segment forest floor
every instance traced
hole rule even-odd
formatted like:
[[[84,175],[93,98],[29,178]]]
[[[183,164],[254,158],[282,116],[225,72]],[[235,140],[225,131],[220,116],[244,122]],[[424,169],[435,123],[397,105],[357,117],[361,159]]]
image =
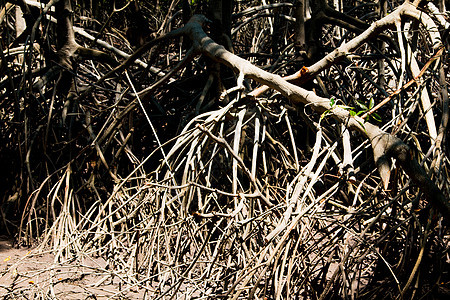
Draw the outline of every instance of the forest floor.
[[[58,299],[141,299],[145,296],[142,290],[122,288],[122,286],[112,273],[108,274],[108,267],[103,259],[86,256],[68,261],[61,262],[55,261],[55,255],[48,252],[23,247],[19,248],[15,247],[10,239],[0,235],[0,299],[33,299],[37,298]]]

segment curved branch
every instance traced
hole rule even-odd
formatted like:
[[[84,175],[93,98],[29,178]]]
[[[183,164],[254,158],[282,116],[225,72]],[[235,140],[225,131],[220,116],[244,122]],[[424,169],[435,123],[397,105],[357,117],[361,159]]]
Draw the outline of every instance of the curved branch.
[[[386,29],[391,27],[405,15],[409,17],[416,18],[428,29],[436,29],[433,21],[425,14],[421,12],[409,2],[405,2],[394,11],[381,19],[374,22],[363,32],[348,42],[343,44],[309,67],[303,67],[302,69],[291,75],[284,77],[284,79],[297,85],[301,85],[310,80],[324,70],[342,60],[353,51]],[[442,46],[438,30],[434,30],[430,33],[433,43],[433,47],[436,51]],[[256,96],[265,92],[269,88],[266,86],[262,86],[252,92],[251,95]]]
[[[364,123],[363,119],[351,116],[348,111],[338,107],[330,107],[330,100],[319,96],[312,92],[290,83],[279,76],[260,69],[249,62],[233,54],[207,36],[201,26],[207,19],[201,15],[194,15],[184,29],[198,50],[212,59],[229,67],[236,73],[241,73],[245,76],[278,91],[294,104],[304,103],[319,113],[326,111],[338,121],[347,125],[349,129],[357,130],[367,136],[371,142],[375,161],[386,187],[389,180],[389,165],[390,157],[396,158],[404,170],[410,177],[422,190],[430,203],[436,207],[443,215],[445,219],[450,220],[450,205],[443,194],[413,157],[410,148],[398,138],[382,130],[377,126],[370,123]],[[382,19],[384,23],[388,20]],[[337,51],[336,55],[341,54]]]

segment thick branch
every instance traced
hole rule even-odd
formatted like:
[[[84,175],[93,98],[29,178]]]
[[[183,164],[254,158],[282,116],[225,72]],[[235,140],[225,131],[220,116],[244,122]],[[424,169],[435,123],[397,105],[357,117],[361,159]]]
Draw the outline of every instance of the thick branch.
[[[359,131],[365,135],[370,139],[372,145],[375,161],[385,182],[389,180],[389,158],[393,157],[397,159],[405,171],[415,183],[419,185],[427,198],[443,215],[446,219],[450,219],[450,206],[446,198],[436,185],[430,180],[426,173],[412,156],[409,147],[403,141],[396,137],[383,131],[379,127],[369,123],[364,123],[363,119],[351,116],[348,111],[338,107],[331,107],[329,99],[323,98],[318,96],[312,92],[290,83],[278,75],[272,74],[260,69],[249,62],[229,52],[222,46],[214,42],[202,29],[202,25],[207,19],[201,15],[194,15],[184,29],[192,40],[194,45],[199,51],[213,59],[231,68],[236,72],[278,91],[287,98],[294,104],[304,103],[316,111],[322,113],[327,110],[330,115],[342,123],[347,124],[348,128]]]
[[[432,20],[408,2],[406,2],[394,11],[381,19],[373,23],[363,32],[348,42],[343,44],[309,67],[304,67],[297,72],[284,78],[284,79],[297,85],[301,85],[313,78],[321,72],[327,69],[331,66],[339,62],[349,54],[368,41],[379,34],[386,29],[392,26],[404,16],[407,16],[419,20],[428,30],[435,50],[441,47],[442,43],[439,34]],[[252,95],[256,96],[265,92],[269,88],[264,86],[252,91]]]

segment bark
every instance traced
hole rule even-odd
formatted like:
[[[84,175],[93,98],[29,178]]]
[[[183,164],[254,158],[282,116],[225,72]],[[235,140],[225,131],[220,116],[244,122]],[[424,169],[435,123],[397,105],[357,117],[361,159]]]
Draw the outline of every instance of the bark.
[[[306,43],[305,28],[305,0],[298,0],[295,7],[295,15],[296,21],[294,42],[297,49],[297,50],[301,52],[305,50]]]
[[[351,116],[347,110],[337,107],[331,107],[329,99],[320,97],[313,93],[291,83],[281,77],[258,68],[247,61],[233,54],[220,45],[216,43],[203,31],[202,26],[207,20],[203,15],[194,15],[190,21],[183,29],[190,37],[196,49],[214,60],[231,68],[235,73],[258,82],[278,91],[293,104],[306,104],[317,112],[322,113],[326,111],[334,118],[352,130],[356,130],[365,135],[371,141],[375,162],[378,168],[385,187],[389,181],[390,167],[390,157],[395,158],[416,185],[420,187],[428,200],[443,215],[446,220],[450,220],[450,204],[443,194],[413,157],[410,148],[398,138],[382,130],[378,126],[365,122],[361,118]],[[352,49],[368,35],[374,35],[390,23],[386,18],[381,20],[379,24],[373,25],[372,32],[366,32],[360,39],[349,43],[346,53]],[[399,9],[398,14],[392,14],[391,18],[398,18],[402,14],[410,16],[415,14],[415,9],[407,3]],[[344,54],[338,50],[331,54],[338,56]],[[332,64],[332,61],[323,60],[324,64]]]

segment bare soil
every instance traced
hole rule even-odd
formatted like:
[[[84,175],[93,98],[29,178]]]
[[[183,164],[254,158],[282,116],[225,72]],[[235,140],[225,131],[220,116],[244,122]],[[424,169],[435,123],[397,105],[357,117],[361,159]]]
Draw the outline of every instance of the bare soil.
[[[145,296],[143,290],[131,289],[122,286],[112,273],[108,271],[108,266],[102,258],[75,257],[69,261],[56,262],[54,254],[36,249],[20,248],[13,247],[12,241],[4,237],[0,237],[0,297],[4,299],[141,299]]]

